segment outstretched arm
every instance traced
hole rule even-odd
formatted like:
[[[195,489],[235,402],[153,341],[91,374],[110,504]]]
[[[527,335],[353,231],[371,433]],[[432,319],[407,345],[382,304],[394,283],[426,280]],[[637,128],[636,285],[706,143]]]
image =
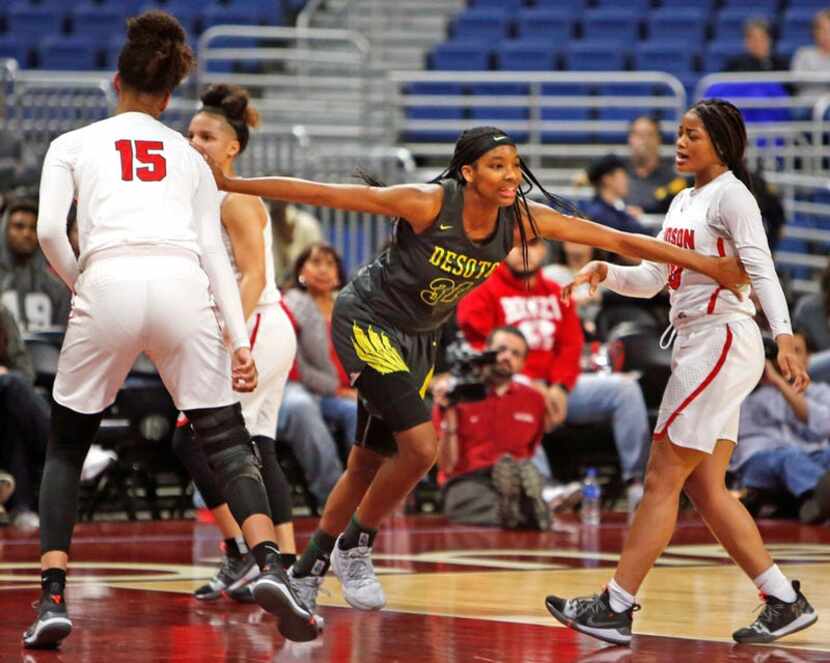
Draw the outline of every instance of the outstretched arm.
[[[409,222],[416,233],[428,228],[438,216],[443,200],[443,188],[436,184],[407,184],[384,187],[364,185],[329,184],[287,177],[241,178],[228,178],[214,162],[202,152],[212,171],[218,188],[230,192],[272,198],[292,203],[303,204],[402,218]]]
[[[747,282],[747,278],[737,259],[708,257],[691,250],[683,249],[650,237],[618,231],[584,219],[563,215],[544,205],[529,202],[532,215],[541,236],[547,239],[566,241],[589,245],[623,255],[638,257],[642,259],[662,263],[674,264],[709,276],[738,295],[739,286]],[[524,217],[522,221],[531,234],[530,225]]]

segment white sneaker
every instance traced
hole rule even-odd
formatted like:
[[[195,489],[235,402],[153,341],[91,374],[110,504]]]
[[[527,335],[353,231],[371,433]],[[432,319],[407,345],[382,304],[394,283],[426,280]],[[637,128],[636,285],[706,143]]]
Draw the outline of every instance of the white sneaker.
[[[633,482],[626,487],[627,508],[628,514],[633,514],[636,510],[642,500],[644,493],[644,489],[643,484],[638,481],[637,482]]]
[[[581,500],[582,494],[582,483],[575,481],[565,484],[551,485],[547,485],[543,488],[542,495],[542,499],[548,504],[548,508],[553,512],[565,511],[578,505]]]
[[[39,529],[40,523],[38,514],[31,511],[19,511],[12,517],[12,526],[24,531],[34,531]]]
[[[300,577],[294,575],[292,566],[288,571],[288,575],[291,586],[299,598],[313,614],[317,608],[317,598],[324,580],[324,576],[309,575]]]
[[[384,607],[386,602],[383,589],[375,573],[371,558],[371,548],[364,546],[360,546],[346,550],[342,550],[339,545],[342,535],[337,540],[331,555],[331,567],[335,574],[340,579],[345,600],[354,608],[367,611],[378,610]]]

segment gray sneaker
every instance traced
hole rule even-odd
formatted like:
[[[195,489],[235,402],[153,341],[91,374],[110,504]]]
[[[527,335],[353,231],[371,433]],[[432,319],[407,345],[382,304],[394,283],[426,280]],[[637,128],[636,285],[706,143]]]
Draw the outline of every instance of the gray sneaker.
[[[295,577],[293,566],[288,571],[290,584],[299,598],[312,613],[316,612],[317,606],[317,597],[325,576],[308,575],[301,577]]]
[[[209,601],[218,599],[224,592],[231,592],[245,585],[260,573],[252,554],[250,552],[240,557],[236,558],[225,555],[216,574],[204,585],[193,591],[196,599]]]
[[[340,579],[345,600],[354,608],[368,611],[382,609],[385,605],[385,596],[381,585],[376,576],[371,559],[371,548],[364,546],[360,546],[346,550],[342,550],[339,545],[342,534],[337,540],[331,555],[331,567],[335,574]]]

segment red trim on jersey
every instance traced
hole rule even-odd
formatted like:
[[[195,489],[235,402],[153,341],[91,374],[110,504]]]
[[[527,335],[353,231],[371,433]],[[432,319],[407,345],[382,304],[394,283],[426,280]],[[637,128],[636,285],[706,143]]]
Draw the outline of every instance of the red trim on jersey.
[[[720,292],[724,288],[717,287],[714,291],[710,297],[707,308],[707,314],[713,314],[716,306],[717,298]],[[724,245],[723,238],[717,238],[717,247],[718,253],[720,257],[725,257],[725,250]]]
[[[176,428],[182,428],[188,426],[190,422],[187,416],[182,412],[178,416],[176,422]]]
[[[720,355],[713,369],[706,377],[703,381],[681,404],[671,415],[662,429],[655,432],[656,437],[664,435],[677,416],[696,398],[702,393],[705,389],[715,378],[721,369],[725,361],[733,340],[733,334],[728,324],[726,327],[726,338]]]
[[[253,350],[256,340],[261,320],[261,314],[257,313],[253,329],[250,336],[250,342],[251,350]]]

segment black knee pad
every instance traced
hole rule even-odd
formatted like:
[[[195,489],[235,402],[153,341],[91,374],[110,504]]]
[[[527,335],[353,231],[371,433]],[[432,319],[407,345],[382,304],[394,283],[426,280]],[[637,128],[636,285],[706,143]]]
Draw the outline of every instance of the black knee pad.
[[[245,427],[240,404],[228,406],[186,411],[194,431],[194,440],[204,448],[210,466],[216,474],[223,494],[233,515],[241,526],[250,515],[261,514],[271,516],[260,470],[261,463],[255,453],[255,448]]]
[[[292,521],[292,506],[290,485],[278,461],[276,453],[276,441],[264,436],[254,436],[253,441],[257,448],[262,464],[261,470],[270,506],[273,521],[275,525],[287,523]]]
[[[194,438],[189,422],[186,426],[177,426],[174,432],[171,443],[174,452],[188,472],[194,484],[201,495],[207,507],[212,510],[224,504],[226,500],[216,475],[209,465],[205,450],[198,443]]]

